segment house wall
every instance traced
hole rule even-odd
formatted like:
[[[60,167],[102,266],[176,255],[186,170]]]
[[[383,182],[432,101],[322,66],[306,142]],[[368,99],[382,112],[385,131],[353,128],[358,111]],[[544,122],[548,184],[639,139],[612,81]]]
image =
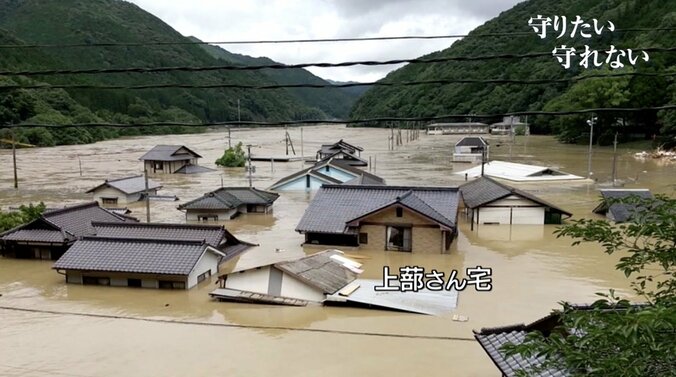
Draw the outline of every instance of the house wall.
[[[323,174],[337,179],[343,182],[345,182],[352,179],[356,177],[356,175],[340,170],[330,166],[327,166],[327,167],[323,167],[317,171]],[[328,167],[328,171],[326,168]]]
[[[474,219],[475,223],[482,224],[488,223],[507,224],[530,224],[537,225],[544,224],[545,212],[545,207],[525,198],[516,195],[512,195],[508,197],[479,208],[475,210]]]
[[[306,176],[304,175],[282,185],[274,190],[280,191],[307,190],[306,183]],[[310,177],[310,190],[318,190],[322,185],[322,184],[326,183],[314,177]]]
[[[270,266],[265,266],[265,267],[247,270],[228,274],[225,284],[225,288],[261,293],[267,293],[268,291],[270,276]]]
[[[71,245],[56,244],[54,245],[45,243],[23,244],[18,244],[12,241],[8,241],[3,244],[1,252],[3,256],[20,259],[31,259],[54,260],[58,260],[68,249]]]
[[[284,297],[295,298],[310,301],[321,302],[326,298],[323,292],[316,288],[308,285],[302,282],[296,278],[286,273],[283,273],[282,278],[282,283],[281,296]]]
[[[210,276],[217,275],[218,271],[220,257],[212,252],[206,251],[193,269],[193,271],[189,274],[187,284],[187,289],[191,288],[198,284],[198,276],[210,270]]]
[[[97,190],[93,193],[94,199],[103,207],[113,207],[135,202],[140,201],[142,193],[138,193],[127,195],[120,191],[114,188],[110,187],[105,187]],[[118,200],[116,205],[104,205],[102,198],[117,198]],[[150,189],[149,191],[150,195],[157,195],[157,189]]]
[[[186,210],[186,220],[191,221],[200,221],[199,218],[201,216],[218,216],[218,221],[229,220],[237,213],[237,209],[230,209],[232,210],[223,211],[193,210]],[[209,219],[210,222],[214,220]]]
[[[386,250],[386,227],[389,225],[401,225],[412,226],[411,234],[412,240],[412,252],[419,253],[440,253],[446,251],[445,246],[441,246],[443,238],[441,229],[437,224],[404,208],[401,217],[396,217],[396,209],[393,207],[364,219],[360,222],[362,223],[359,233],[368,233],[368,244],[364,245],[360,245],[360,248],[376,250]]]
[[[66,282],[72,284],[83,284],[84,280],[84,277],[105,278],[109,280],[109,285],[117,287],[128,287],[128,279],[141,279],[141,288],[159,288],[160,281],[165,281],[180,282],[185,284],[186,289],[188,289],[187,282],[187,277],[178,275],[166,275],[144,274],[125,273],[103,272],[97,272],[93,271],[89,272],[73,271],[66,271]]]
[[[163,169],[159,169],[155,170],[154,165],[155,161],[148,160],[144,161],[144,167],[148,172],[150,174],[171,174],[183,166],[188,164],[192,164],[197,165],[197,158],[193,158],[188,160],[170,161],[163,161]]]

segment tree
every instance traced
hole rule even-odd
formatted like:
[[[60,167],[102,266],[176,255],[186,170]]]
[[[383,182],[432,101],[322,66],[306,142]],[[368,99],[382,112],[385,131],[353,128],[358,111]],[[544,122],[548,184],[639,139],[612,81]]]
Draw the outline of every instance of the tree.
[[[557,230],[557,237],[567,236],[575,239],[573,246],[585,242],[598,242],[607,254],[622,254],[615,268],[623,272],[627,278],[632,278],[632,287],[636,294],[644,299],[645,303],[632,306],[628,300],[617,297],[613,290],[608,293],[596,293],[603,298],[594,303],[591,310],[578,310],[565,303],[560,314],[560,325],[547,338],[538,332],[530,333],[522,344],[504,346],[507,353],[512,355],[518,353],[525,357],[544,355],[545,359],[541,366],[522,372],[524,376],[535,375],[544,370],[551,369],[567,370],[571,375],[602,376],[676,376],[676,200],[661,196],[656,199],[623,199],[633,210],[633,216],[627,224],[613,225],[606,221],[585,219],[578,220]]]
[[[8,212],[6,213],[0,212],[0,232],[5,231],[34,220],[41,216],[45,209],[44,203],[40,202],[39,204],[35,205],[31,203],[27,206],[25,205],[21,205],[18,211]]]
[[[240,141],[233,149],[232,147],[225,150],[223,156],[216,160],[216,164],[220,166],[227,167],[244,167],[246,162],[246,156],[243,150],[243,146]]]

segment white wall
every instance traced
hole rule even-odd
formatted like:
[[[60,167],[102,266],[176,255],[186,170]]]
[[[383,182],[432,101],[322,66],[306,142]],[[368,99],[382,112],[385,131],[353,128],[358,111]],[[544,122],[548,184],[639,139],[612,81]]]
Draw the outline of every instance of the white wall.
[[[186,220],[191,221],[199,221],[198,217],[203,215],[206,216],[218,216],[218,221],[229,220],[237,211],[236,209],[232,209],[227,211],[208,211],[190,210],[186,210]],[[214,221],[210,219],[209,221]]]
[[[544,224],[545,211],[545,207],[538,207],[534,208],[526,207],[527,208],[521,207],[523,208],[513,208],[512,219],[512,224],[530,224],[539,225]]]
[[[117,198],[118,200],[117,206],[123,206],[140,200],[142,193],[139,193],[127,195],[120,191],[114,188],[110,187],[103,187],[93,193],[94,195],[94,200],[98,201],[103,207],[102,198]],[[150,195],[157,195],[157,189],[150,189],[149,191]]]
[[[475,213],[474,222],[482,224],[487,223],[535,225],[544,224],[545,207],[542,206],[528,199],[516,195],[512,195],[492,203],[485,207],[480,207],[478,210],[479,213],[478,218]]]
[[[321,302],[326,298],[323,292],[300,281],[294,277],[284,272],[282,279],[282,283],[281,296],[317,302]]]
[[[214,253],[206,250],[201,258],[193,269],[188,278],[186,289],[189,289],[198,284],[198,276],[208,271],[211,271],[211,276],[217,275],[218,271],[218,264],[220,257]]]
[[[270,274],[270,266],[267,266],[260,269],[252,269],[228,274],[226,281],[225,288],[235,289],[265,294],[267,294],[268,290]]]

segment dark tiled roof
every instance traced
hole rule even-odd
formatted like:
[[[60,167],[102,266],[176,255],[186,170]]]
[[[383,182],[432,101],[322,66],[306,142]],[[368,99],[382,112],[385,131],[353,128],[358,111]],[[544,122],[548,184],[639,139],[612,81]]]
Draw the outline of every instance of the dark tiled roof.
[[[197,174],[207,172],[215,171],[214,169],[192,164],[187,164],[182,167],[178,169],[173,173],[178,174]]]
[[[465,205],[470,208],[477,208],[503,198],[513,195],[517,195],[528,199],[539,204],[552,208],[566,215],[571,216],[572,214],[527,192],[501,183],[491,178],[484,176],[463,185],[460,188]]]
[[[163,240],[186,241],[197,241],[204,242],[213,247],[218,248],[226,239],[226,231],[223,226],[213,225],[208,225],[145,223],[110,223],[94,222],[93,225],[97,237],[121,239],[148,239]]]
[[[594,209],[594,212],[604,214],[610,211],[613,220],[617,222],[624,222],[630,219],[633,212],[636,211],[636,205],[632,204],[618,203],[614,203],[608,207],[607,199],[620,200],[633,196],[644,199],[649,199],[654,197],[648,189],[637,189],[633,190],[623,189],[604,189],[600,190],[603,200],[603,201],[598,207]]]
[[[126,216],[113,213],[100,207],[97,202],[89,202],[82,204],[58,209],[54,209],[44,213],[41,217],[31,222],[8,231],[1,235],[1,240],[7,240],[31,242],[68,242],[80,237],[90,235],[94,235],[95,231],[91,224],[93,221],[110,222],[133,222],[135,219]],[[59,240],[58,231],[62,236]]]
[[[353,281],[357,278],[357,274],[343,266],[340,262],[331,259],[331,255],[340,255],[338,251],[327,250],[297,260],[275,264],[275,267],[295,277],[304,282],[321,290],[327,294],[333,294]]]
[[[296,229],[300,232],[339,233],[347,233],[347,223],[369,213],[403,200],[408,207],[427,215],[434,211],[434,216],[445,224],[453,226],[457,217],[457,210],[459,197],[457,188],[447,187],[420,187],[324,185],[317,193],[305,212]],[[416,197],[407,199],[403,195],[412,195]]]
[[[320,151],[328,153],[332,153],[334,151],[338,151],[343,149],[354,152],[355,151],[361,151],[365,150],[362,147],[350,144],[341,139],[337,142],[332,144],[322,144]]]
[[[322,153],[324,156],[320,162],[325,161],[331,159],[340,160],[344,161],[351,166],[368,166],[367,161],[356,155],[344,150],[339,150],[331,152]],[[343,158],[339,157],[340,154],[343,154]]]
[[[467,146],[478,147],[487,146],[488,142],[481,137],[464,137],[464,138],[457,142],[455,146]]]
[[[267,205],[271,205],[279,196],[279,194],[247,187],[224,187],[206,194],[203,196],[179,206],[178,209],[182,210],[189,209],[219,209],[226,210],[234,208],[244,204]]]
[[[138,175],[129,177],[107,180],[102,184],[87,191],[88,194],[104,187],[112,187],[126,194],[133,194],[145,191],[145,179],[143,175]],[[149,190],[158,189],[162,187],[162,185],[149,179],[148,182],[148,186]]]
[[[201,156],[188,148],[184,146],[180,145],[157,145],[141,157],[140,156],[140,160],[163,161],[173,161],[188,160],[194,158],[201,158]],[[188,153],[178,153],[181,149],[185,149]]]
[[[365,175],[361,175],[357,177],[343,183],[345,185],[376,185],[381,186],[385,185],[382,179],[374,179],[368,176]]]
[[[189,275],[201,257],[209,248],[204,242],[196,241],[150,240],[87,237],[75,242],[61,258],[54,264],[53,268],[61,270],[72,270],[118,272],[177,275]]]

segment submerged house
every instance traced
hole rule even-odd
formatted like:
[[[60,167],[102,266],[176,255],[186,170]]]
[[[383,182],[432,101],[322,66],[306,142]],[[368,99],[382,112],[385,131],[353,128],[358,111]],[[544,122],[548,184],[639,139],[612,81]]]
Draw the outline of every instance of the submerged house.
[[[179,145],[156,145],[139,159],[144,162],[144,168],[148,173],[163,174],[176,174],[197,173],[205,171],[210,171],[213,169],[203,168],[198,166],[198,159],[203,157],[185,146]]]
[[[307,190],[306,191],[319,189],[324,184],[339,184],[384,185],[385,183],[384,179],[360,169],[350,165],[350,163],[339,159],[330,158],[319,162],[310,167],[286,177],[273,184],[269,189],[279,191]]]
[[[342,139],[333,144],[324,144],[317,152],[317,161],[320,161],[332,158],[342,160],[353,166],[367,166],[368,164],[365,160],[361,158],[362,147],[357,146],[347,143]]]
[[[525,182],[550,181],[582,180],[586,178],[560,171],[551,167],[524,164],[495,160],[483,164],[484,176],[488,176],[512,181]],[[474,178],[482,176],[482,166],[480,165],[454,174],[461,175],[467,178]]]
[[[231,219],[242,213],[269,213],[274,202],[279,198],[279,194],[248,187],[224,187],[208,193],[199,198],[193,200],[178,206],[178,209],[186,212],[186,220],[191,221],[219,221]]]
[[[105,223],[93,222],[96,236],[89,236],[77,241],[52,267],[66,276],[66,283],[93,285],[173,289],[189,289],[218,273],[220,264],[249,248],[252,244],[240,241],[221,226],[141,223],[131,224]]]
[[[455,144],[453,158],[453,162],[474,162],[481,161],[483,156],[487,161],[489,158],[489,143],[482,137],[464,137]]]
[[[532,224],[536,225],[547,224],[561,224],[564,217],[570,217],[572,214],[525,191],[506,185],[488,177],[481,177],[460,187],[464,204],[469,212],[473,223],[478,224]]]
[[[324,245],[362,247],[366,249],[426,253],[440,253],[447,252],[457,232],[457,214],[460,195],[457,187],[360,186],[356,185],[324,185],[317,193],[306,210],[296,229],[300,233],[305,234],[305,245]]]
[[[97,233],[91,223],[98,221],[121,223],[134,223],[139,221],[128,216],[117,214],[100,207],[96,201],[59,209],[46,211],[37,219],[31,222],[12,229],[0,234],[1,255],[25,259],[39,259],[56,260],[60,258],[77,239]]]
[[[489,125],[481,122],[456,122],[454,123],[435,123],[431,124],[426,127],[426,133],[429,135],[437,135],[460,134],[489,134]]]
[[[642,199],[649,199],[654,197],[648,189],[601,189],[602,202],[592,211],[597,214],[605,215],[608,220],[620,223],[628,221],[636,209],[636,205],[629,203],[622,203],[622,199],[627,199],[631,197],[636,197]]]
[[[108,180],[103,183],[87,191],[87,193],[92,193],[95,200],[103,207],[116,207],[141,200],[146,191],[145,182],[145,177],[141,175]],[[148,182],[148,195],[157,195],[157,192],[163,185],[149,179]]]
[[[521,117],[515,116],[505,116],[501,122],[494,123],[490,125],[490,133],[494,135],[508,135],[513,133],[516,129],[521,127],[525,128],[526,134],[529,134],[528,124],[521,121]]]
[[[279,304],[297,306],[303,306],[322,303],[327,296],[338,292],[356,279],[361,272],[359,263],[343,257],[343,253],[337,250],[328,250],[295,260],[276,263],[231,273],[220,277],[220,288],[210,293],[211,297],[221,300],[256,303]]]

